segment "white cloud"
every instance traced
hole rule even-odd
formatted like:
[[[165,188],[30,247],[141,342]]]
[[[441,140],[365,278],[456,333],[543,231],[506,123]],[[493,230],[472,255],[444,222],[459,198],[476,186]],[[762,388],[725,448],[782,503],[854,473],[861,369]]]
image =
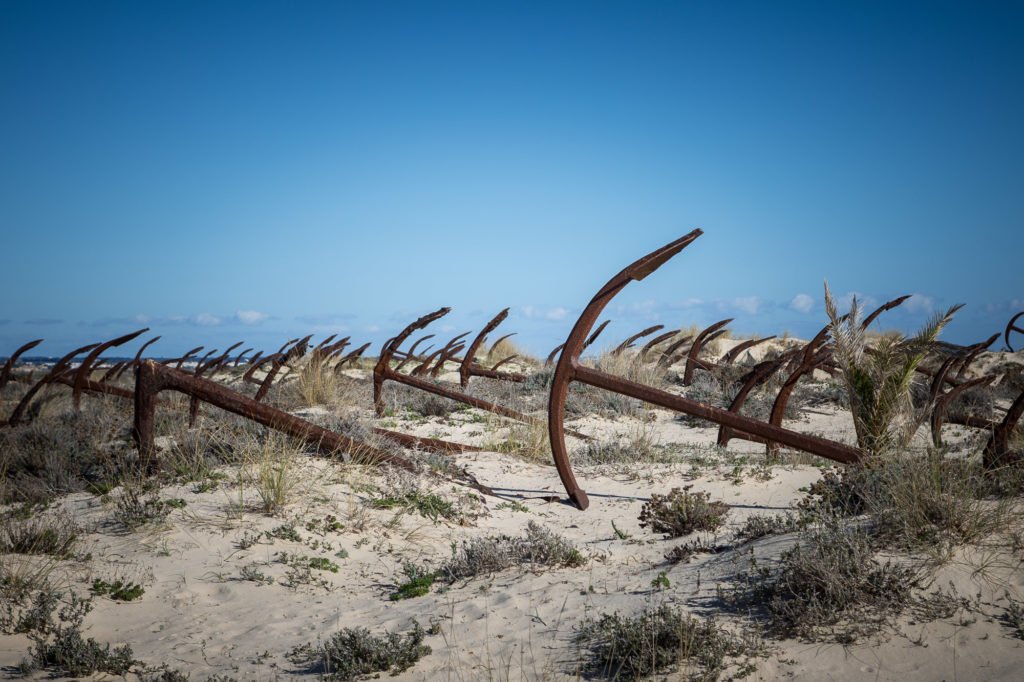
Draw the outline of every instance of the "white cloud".
[[[651,300],[646,300],[639,302],[616,304],[613,309],[617,316],[634,317],[657,318],[661,306],[657,301]]]
[[[933,297],[922,294],[915,293],[901,305],[907,311],[913,313],[920,313],[929,314],[934,310],[935,300]]]
[[[703,305],[704,301],[698,298],[691,297],[669,305],[669,309],[689,309]]]
[[[541,319],[551,321],[559,321],[565,319],[569,313],[569,309],[559,306],[549,308],[531,305],[520,306],[520,314],[527,319]]]
[[[761,307],[761,300],[758,296],[736,297],[732,302],[733,307],[745,313],[752,315],[756,315],[759,311]]]
[[[814,297],[803,293],[797,293],[789,303],[790,309],[803,313],[807,313],[811,311],[815,303]]]
[[[864,310],[866,314],[871,312],[879,305],[878,301],[875,297],[855,291],[852,291],[835,297],[836,306],[840,314],[849,313],[853,299],[856,298],[860,307]]]
[[[240,310],[235,313],[234,317],[237,321],[247,325],[251,325],[261,323],[270,317],[265,313],[252,310]]]
[[[215,326],[220,325],[221,321],[220,318],[209,313],[204,313],[197,314],[192,320],[194,324],[201,326]]]

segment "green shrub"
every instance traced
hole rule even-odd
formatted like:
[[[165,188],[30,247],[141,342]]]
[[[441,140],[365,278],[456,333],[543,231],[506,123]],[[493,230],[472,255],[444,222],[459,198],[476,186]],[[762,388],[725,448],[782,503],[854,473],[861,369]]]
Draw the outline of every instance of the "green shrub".
[[[805,526],[805,522],[794,514],[786,513],[785,514],[767,515],[754,514],[748,517],[737,532],[737,538],[745,540],[753,540],[771,535],[783,534],[797,531]]]
[[[450,582],[460,579],[499,571],[516,566],[576,567],[586,563],[586,558],[567,540],[531,520],[523,537],[503,535],[475,538],[452,547],[452,557],[440,567],[436,574]]]
[[[390,595],[390,600],[396,601],[418,597],[428,594],[437,576],[433,572],[429,572],[410,562],[404,565],[403,569],[408,580],[397,587],[396,591]]]
[[[412,490],[400,494],[384,496],[371,501],[371,506],[382,509],[402,508],[418,512],[422,516],[430,519],[435,523],[441,518],[456,520],[460,515],[454,503],[434,493],[428,493],[418,490]]]
[[[65,557],[69,555],[80,531],[79,527],[66,513],[50,514],[37,510],[32,517],[20,518],[18,514],[10,513],[0,517],[0,553],[49,555],[59,557]]]
[[[141,585],[116,579],[112,583],[102,579],[94,579],[93,583],[90,590],[94,595],[102,596],[106,596],[115,601],[132,601],[141,598],[145,591]]]
[[[728,658],[753,654],[757,650],[752,644],[722,629],[710,620],[700,620],[685,613],[679,608],[664,604],[654,608],[649,608],[635,617],[627,617],[614,613],[584,620],[579,627],[574,639],[577,646],[586,651],[585,671],[591,676],[622,680],[635,680],[668,673],[685,663],[696,668],[693,678],[714,681],[726,667]]]
[[[664,533],[671,537],[679,537],[699,530],[712,531],[722,526],[729,511],[727,504],[716,501],[712,502],[707,492],[690,493],[688,489],[673,488],[667,495],[652,494],[650,500],[644,503],[639,518],[641,527],[649,527],[656,532]]]
[[[140,662],[134,659],[132,649],[126,645],[113,648],[108,644],[101,644],[92,638],[85,638],[81,631],[82,622],[92,607],[90,600],[83,600],[72,594],[68,602],[53,616],[63,595],[56,593],[41,592],[36,597],[31,608],[19,621],[19,631],[26,633],[31,641],[30,656],[22,662],[21,669],[26,673],[41,669],[61,675],[79,677],[100,673],[124,675]]]
[[[916,369],[934,346],[939,333],[950,321],[961,305],[953,306],[945,312],[934,315],[914,337],[908,339],[899,334],[889,334],[881,337],[869,347],[867,331],[862,328],[862,310],[854,297],[849,314],[841,316],[826,282],[825,287],[825,304],[830,323],[832,354],[839,368],[847,390],[859,447],[871,455],[882,455],[898,451],[906,447],[929,412],[928,406],[916,410],[912,400],[912,391],[916,378]]]
[[[162,523],[177,505],[160,499],[157,491],[152,489],[146,490],[147,486],[131,484],[125,484],[122,490],[122,494],[117,498],[114,511],[114,518],[127,528],[133,530],[146,525]]]
[[[912,590],[920,585],[920,577],[913,569],[888,562],[880,563],[875,558],[868,533],[859,527],[846,525],[840,520],[834,519],[803,533],[798,544],[783,554],[775,567],[761,566],[754,562],[750,571],[740,574],[741,586],[733,593],[722,592],[726,600],[736,605],[763,609],[770,621],[771,631],[782,636],[797,636],[812,640],[831,634],[839,641],[849,642],[864,634],[873,633],[890,618],[898,614],[911,603]]]
[[[354,680],[384,672],[396,675],[412,667],[422,657],[431,653],[430,647],[422,643],[427,632],[413,620],[413,629],[405,634],[389,633],[383,636],[372,635],[365,627],[347,628],[334,634],[330,639],[316,646],[306,645],[290,652],[289,659],[294,663],[307,666],[307,672],[323,674],[325,680],[336,681]]]

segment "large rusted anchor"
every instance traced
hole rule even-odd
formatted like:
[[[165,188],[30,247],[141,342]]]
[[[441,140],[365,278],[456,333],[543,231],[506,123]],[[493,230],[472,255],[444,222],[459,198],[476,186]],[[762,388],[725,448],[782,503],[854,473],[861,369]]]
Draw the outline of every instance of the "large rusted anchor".
[[[109,375],[110,380],[117,380],[129,367],[133,368],[137,368],[145,351],[162,338],[159,334],[145,343],[138,349],[133,361],[124,363],[117,369],[112,371]],[[107,375],[100,379],[103,383],[107,380]]]
[[[962,383],[943,392],[945,376],[951,371],[961,358],[953,356],[946,359],[937,371],[930,388],[930,398],[932,406],[930,417],[930,425],[934,447],[941,447],[943,443],[941,433],[943,424],[948,418],[949,409],[953,401],[962,394],[970,389],[991,384],[997,377],[993,375],[982,376]],[[993,428],[997,425],[987,420],[960,419],[952,418],[956,423],[971,422],[963,425],[976,426],[987,429]]]
[[[1009,464],[1020,464],[1024,453],[1010,453],[1010,437],[1024,413],[1024,391],[1021,393],[1010,406],[1003,420],[994,428],[983,452],[982,461],[985,468],[991,470]]]
[[[776,338],[777,336],[773,335],[768,337],[751,339],[744,341],[726,352],[719,360],[719,364],[726,365],[730,365],[746,351],[756,346]]]
[[[147,327],[142,329],[113,339],[100,344],[91,351],[82,362],[77,370],[72,386],[73,392],[73,408],[79,411],[81,394],[90,377],[92,365],[101,354],[111,347],[118,347],[134,339],[149,330]]]
[[[97,347],[99,343],[94,343],[76,349],[59,359],[43,377],[30,387],[9,416],[1,425],[14,426],[26,422],[25,414],[36,394],[45,387],[55,382],[68,371],[72,360],[83,352],[87,352]]]
[[[647,327],[627,338],[614,349],[611,353],[611,355],[616,356],[620,355],[628,349],[633,347],[634,342],[664,328],[663,324],[658,324]]]
[[[339,359],[335,366],[335,372],[338,373],[347,365],[353,363],[357,360],[362,357],[363,353],[372,345],[369,341]]]
[[[526,376],[520,373],[506,372],[499,372],[498,367],[511,361],[516,356],[511,356],[500,361],[490,368],[485,368],[476,363],[476,355],[489,334],[502,322],[506,319],[509,313],[509,308],[505,308],[487,323],[474,339],[466,350],[459,368],[460,384],[463,389],[467,387],[472,377],[476,376],[514,382],[522,382],[526,380]],[[509,334],[502,337],[493,347],[497,346],[501,341],[512,336]]]
[[[682,380],[683,385],[691,385],[695,369],[700,365],[702,368],[709,369],[709,364],[698,360],[699,355],[705,344],[709,343],[725,333],[724,327],[734,320],[732,317],[715,323],[700,332],[694,341],[686,355],[687,359]],[[670,360],[668,367],[674,363]]]
[[[373,373],[373,395],[375,412],[378,417],[384,415],[383,384],[389,380],[404,384],[444,397],[529,424],[540,424],[542,421],[518,411],[443,387],[437,384],[419,377],[400,373],[390,366],[395,353],[410,335],[449,313],[451,308],[445,307],[416,319],[396,336],[388,340],[383,347]]]
[[[295,339],[285,344],[279,352],[266,358],[271,366],[260,385],[254,398],[255,402],[260,402],[265,398],[281,368],[287,363],[304,356],[308,349],[308,342],[312,335],[309,335],[300,339]]]
[[[38,339],[29,342],[20,347],[8,358],[0,372],[0,390],[10,381],[15,364],[21,355],[30,350],[36,347],[42,343],[44,339]]]
[[[1011,318],[1006,327],[1004,333],[1004,341],[1007,348],[1010,352],[1016,352],[1010,343],[1011,332],[1024,335],[1024,329],[1015,325],[1015,324],[1019,318],[1024,317],[1024,311],[1018,313]]]
[[[630,282],[644,279],[700,236],[703,232],[698,229],[639,259],[611,279],[594,297],[584,310],[569,335],[555,369],[548,408],[549,435],[556,468],[570,500],[580,509],[586,509],[589,504],[588,496],[577,483],[569,460],[565,442],[565,405],[570,383],[576,381],[633,397],[646,402],[728,426],[739,431],[752,434],[843,463],[857,463],[862,457],[861,451],[853,447],[769,424],[599,371],[581,364],[579,358],[588,333],[607,304]]]
[[[604,320],[597,328],[585,341],[582,346],[581,351],[587,348],[593,344],[612,320]],[[545,361],[545,365],[549,366],[553,364],[556,356],[565,348],[566,344],[564,343],[555,347],[548,356]]]
[[[157,466],[154,433],[156,398],[161,391],[173,390],[210,404],[306,442],[327,454],[341,454],[348,461],[349,453],[356,452],[367,455],[375,461],[385,462],[407,469],[414,469],[412,463],[405,459],[325,429],[281,410],[260,403],[215,382],[158,364],[150,360],[144,360],[136,373],[133,437],[138,448],[141,461],[153,472]]]
[[[646,361],[648,354],[657,346],[678,334],[682,329],[675,329],[663,333],[655,337],[646,343],[641,349],[638,355],[638,360],[642,362]]]

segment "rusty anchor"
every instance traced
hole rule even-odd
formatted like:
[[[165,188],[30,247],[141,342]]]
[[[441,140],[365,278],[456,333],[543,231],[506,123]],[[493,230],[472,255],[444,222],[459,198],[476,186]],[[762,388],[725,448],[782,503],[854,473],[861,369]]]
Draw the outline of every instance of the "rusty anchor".
[[[581,510],[589,506],[589,498],[576,481],[568,456],[564,436],[565,403],[570,383],[576,381],[633,397],[640,400],[721,424],[843,463],[859,462],[863,454],[858,449],[839,443],[769,424],[605,373],[582,365],[578,360],[588,333],[607,304],[630,282],[644,279],[704,233],[698,229],[635,261],[615,276],[599,291],[585,308],[571,331],[558,360],[552,384],[548,410],[550,442],[556,467],[570,500]]]

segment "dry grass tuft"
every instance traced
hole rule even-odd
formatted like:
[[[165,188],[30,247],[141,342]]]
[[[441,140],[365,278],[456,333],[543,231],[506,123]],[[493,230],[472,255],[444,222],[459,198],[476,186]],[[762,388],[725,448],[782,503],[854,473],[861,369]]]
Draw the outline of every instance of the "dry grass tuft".
[[[678,607],[663,604],[655,608],[650,606],[635,617],[625,617],[615,613],[584,619],[574,639],[576,645],[587,652],[585,667],[588,676],[619,680],[636,680],[670,672],[685,665],[691,674],[686,679],[716,680],[726,668],[730,659],[755,655],[761,650],[755,642],[737,636],[718,626],[712,619],[700,620],[686,613]]]
[[[508,426],[507,434],[504,440],[488,443],[484,447],[493,451],[511,454],[530,462],[548,465],[553,465],[553,459],[547,427],[545,423],[526,424],[517,422]]]
[[[298,375],[296,382],[297,391],[307,406],[324,405],[330,405],[334,403],[337,397],[339,380],[333,368],[318,355],[314,354],[304,365]]]
[[[248,443],[243,452],[245,475],[259,497],[261,512],[268,514],[278,513],[289,501],[292,492],[299,482],[297,467],[298,461],[304,454],[304,448],[293,441],[277,433],[269,433],[265,438]]]
[[[505,338],[493,346],[487,351],[487,364],[492,365],[514,355],[518,357],[512,363],[535,366],[540,364],[539,360],[528,353],[509,338]]]
[[[650,527],[652,531],[664,533],[670,537],[679,537],[698,531],[713,531],[722,526],[729,511],[728,505],[718,501],[711,501],[709,493],[703,492],[692,493],[685,489],[675,488],[665,495],[652,494],[650,500],[643,505],[639,518],[641,527]]]

